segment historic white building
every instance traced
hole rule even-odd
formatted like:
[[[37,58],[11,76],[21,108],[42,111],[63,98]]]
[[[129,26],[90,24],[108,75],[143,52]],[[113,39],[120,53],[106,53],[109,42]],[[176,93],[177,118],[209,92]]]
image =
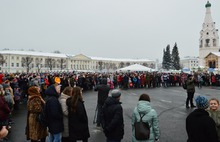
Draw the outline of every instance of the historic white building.
[[[199,42],[200,40],[199,49],[199,65],[202,66],[209,68],[215,68],[216,66],[215,64],[211,64],[216,62],[208,63],[205,59],[205,57],[211,52],[219,52],[219,42],[218,29],[215,28],[215,21],[214,23],[211,14],[211,3],[208,1],[206,5],[205,4],[206,10],[204,22],[202,26],[202,30],[200,32],[200,37]]]
[[[199,68],[199,61],[198,57],[195,57],[188,56],[184,57],[184,58],[180,60],[180,64],[183,68],[187,68],[191,70],[192,71],[193,71]]]
[[[53,53],[48,53],[32,51],[19,51],[3,50],[1,51],[0,52],[0,63],[1,71],[4,72],[12,73],[19,72],[27,72],[27,64],[29,63],[29,70],[28,72],[35,72],[33,73],[40,72],[38,73],[43,72],[66,71],[90,71],[95,72],[93,71],[109,72],[117,70],[119,68],[134,64],[139,64],[155,69],[156,63],[156,61],[147,59],[119,59],[109,58],[95,57],[91,57],[81,54],[76,55]]]

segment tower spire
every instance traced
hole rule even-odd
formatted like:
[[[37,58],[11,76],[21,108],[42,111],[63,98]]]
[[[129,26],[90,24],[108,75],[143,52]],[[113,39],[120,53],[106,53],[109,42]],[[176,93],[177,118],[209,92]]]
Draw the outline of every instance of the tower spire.
[[[199,42],[200,40],[199,49],[199,54],[200,62],[199,60],[201,66],[209,66],[208,63],[205,62],[205,57],[211,52],[219,52],[219,42],[218,29],[215,28],[215,21],[214,23],[211,14],[211,4],[208,0],[207,3],[205,5],[206,11],[203,25],[202,26],[202,30],[200,32],[200,37]]]
[[[205,4],[206,9],[206,13],[204,21],[204,23],[212,23],[213,22],[211,14],[211,4],[208,0],[206,6]]]

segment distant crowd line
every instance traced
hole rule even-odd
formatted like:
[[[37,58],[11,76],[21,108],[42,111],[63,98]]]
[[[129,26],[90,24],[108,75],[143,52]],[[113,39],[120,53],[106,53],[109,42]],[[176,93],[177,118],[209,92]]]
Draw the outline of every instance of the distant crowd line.
[[[79,98],[74,98],[72,94],[72,100],[69,100],[69,108],[73,108],[68,112],[74,111],[75,107],[74,102],[80,98],[82,101],[82,92],[81,88],[84,90],[101,90],[99,94],[102,94],[103,84],[103,80],[107,80],[105,84],[109,87],[109,90],[105,87],[106,97],[108,96],[108,91],[111,89],[120,88],[120,89],[141,88],[155,88],[159,87],[182,86],[187,79],[188,74],[184,73],[160,73],[152,72],[154,73],[147,72],[139,73],[141,72],[120,73],[116,73],[118,72],[109,74],[103,73],[73,73],[65,74],[67,73],[55,74],[18,74],[20,73],[12,74],[4,74],[0,73],[0,92],[1,98],[5,98],[1,103],[1,107],[4,108],[4,111],[0,111],[0,115],[2,120],[0,126],[7,126],[7,129],[10,130],[11,126],[14,122],[12,116],[13,111],[19,109],[19,103],[27,103],[28,99],[28,111],[32,112],[31,106],[33,105],[37,106],[33,103],[30,103],[33,97],[40,96],[40,100],[35,101],[43,104],[47,103],[43,100],[51,100],[46,98],[46,96],[50,96],[55,94],[59,94],[62,92],[66,92],[69,86],[70,94],[74,89],[75,91],[78,89]],[[195,73],[191,76],[194,76],[194,81],[199,87],[212,85],[215,86],[220,86],[220,74]],[[114,98],[120,98],[121,93],[117,91]],[[144,100],[149,102],[150,100],[147,96]],[[103,110],[104,102],[102,105],[98,104]],[[98,113],[99,118],[101,115],[101,109]],[[117,104],[120,104],[119,99],[117,99]],[[67,105],[66,104],[66,98],[63,104]],[[3,105],[5,101],[7,105]],[[112,100],[109,100],[109,104]],[[10,114],[7,117],[6,114]],[[85,137],[89,137],[89,133],[88,135]],[[41,140],[45,142],[45,139]],[[157,133],[158,137],[156,139],[160,136]],[[81,110],[82,112],[86,110]],[[45,137],[47,134],[45,132]],[[56,91],[60,89],[60,91]],[[4,106],[8,106],[7,108]],[[62,100],[62,93],[61,98]],[[99,96],[98,101],[99,103]]]

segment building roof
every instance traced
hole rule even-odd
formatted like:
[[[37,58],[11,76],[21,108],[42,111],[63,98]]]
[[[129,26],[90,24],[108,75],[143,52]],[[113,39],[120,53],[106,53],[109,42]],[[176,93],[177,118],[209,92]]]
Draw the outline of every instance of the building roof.
[[[65,58],[69,55],[58,53],[47,53],[43,52],[31,51],[27,51],[13,50],[2,50],[1,52],[0,50],[0,54],[7,54],[18,55],[22,55],[35,56],[39,56],[52,57],[56,57]]]
[[[193,56],[185,56],[185,57],[180,60],[198,60],[200,58]]]
[[[1,49],[0,54],[6,54],[21,55],[38,56],[53,57],[57,57],[62,58],[71,57],[75,56],[75,55],[59,53],[48,53],[36,51],[29,51],[13,50],[2,50]],[[144,59],[139,59],[123,58],[111,58],[97,57],[85,56],[91,58],[93,60],[111,61],[117,61],[121,62],[119,61],[126,62],[147,62],[152,61],[154,60]]]
[[[220,57],[220,52],[211,52],[206,56],[204,57],[206,58],[211,54],[213,54],[219,57]]]
[[[130,62],[138,61],[141,62],[142,61],[143,62],[147,62],[152,61],[154,60],[144,59],[138,59],[124,58],[111,58],[97,57],[90,57],[91,59],[96,60],[103,60],[110,61],[108,60],[113,61],[117,61]]]

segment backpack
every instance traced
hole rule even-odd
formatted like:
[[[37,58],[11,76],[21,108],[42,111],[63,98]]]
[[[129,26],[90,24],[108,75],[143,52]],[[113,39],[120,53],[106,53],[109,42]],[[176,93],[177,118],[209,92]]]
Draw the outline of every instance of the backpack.
[[[38,116],[38,120],[41,125],[41,126],[46,127],[48,126],[48,123],[46,109],[46,104],[43,106],[42,107],[41,111]]]
[[[140,122],[136,122],[134,123],[135,135],[136,140],[148,140],[150,137],[150,126],[148,122],[143,122],[142,119],[146,114],[145,114],[141,116],[141,115],[139,112],[140,118]]]

